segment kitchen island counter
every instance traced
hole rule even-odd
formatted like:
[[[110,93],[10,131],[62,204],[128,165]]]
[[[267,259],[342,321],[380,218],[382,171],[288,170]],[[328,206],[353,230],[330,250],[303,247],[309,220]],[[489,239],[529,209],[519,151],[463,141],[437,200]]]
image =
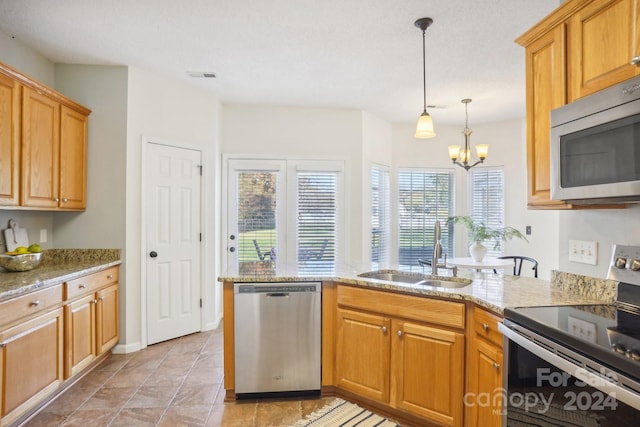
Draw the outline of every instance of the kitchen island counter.
[[[332,282],[387,291],[457,300],[469,301],[501,315],[505,307],[588,304],[599,303],[612,303],[615,298],[617,282],[613,281],[553,271],[551,281],[522,276],[516,276],[500,273],[463,271],[457,277],[472,280],[470,285],[460,288],[450,288],[434,287],[429,285],[411,284],[366,278],[357,276],[368,270],[344,266],[336,269],[335,274],[324,276],[320,275],[312,276],[298,273],[295,267],[284,266],[276,271],[265,269],[248,273],[228,272],[218,278],[218,281],[239,283],[264,282],[315,281]],[[452,277],[424,275],[427,277],[442,280],[452,280]]]
[[[44,251],[41,264],[32,270],[23,272],[10,272],[0,268],[0,301],[12,298],[27,293],[105,269],[120,264],[120,250],[114,249],[51,249]]]

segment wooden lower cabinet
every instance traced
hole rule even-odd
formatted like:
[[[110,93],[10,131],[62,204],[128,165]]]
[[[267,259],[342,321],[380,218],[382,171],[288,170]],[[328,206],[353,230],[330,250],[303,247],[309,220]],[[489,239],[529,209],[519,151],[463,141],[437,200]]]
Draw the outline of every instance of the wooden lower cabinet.
[[[43,399],[54,392],[63,382],[63,317],[61,308],[58,308],[0,332],[0,366],[2,370],[0,391],[1,405],[1,417],[0,425],[4,426],[10,424]]]
[[[464,334],[437,327],[430,324],[402,319],[382,314],[370,313],[351,309],[337,308],[336,384],[339,388],[388,405],[443,426],[461,426],[463,417],[462,397],[464,388]]]
[[[391,390],[392,406],[406,411],[445,426],[453,426],[462,425],[463,411],[462,399],[464,388],[464,334],[411,321],[392,320],[392,329],[391,358],[392,362]]]
[[[119,327],[118,320],[118,284],[114,282],[117,278],[117,270],[111,269],[65,283],[66,295],[74,294],[77,289],[85,289],[85,294],[68,301],[64,305],[65,329],[65,379],[69,378],[83,370],[102,354],[110,349],[117,343]]]
[[[502,416],[503,378],[503,363],[502,334],[497,330],[498,317],[486,311],[476,307],[474,310],[473,327],[469,334],[471,338],[470,349],[468,356],[469,362],[467,380],[467,391],[464,397],[466,423],[467,427],[501,427]]]
[[[385,403],[389,402],[390,356],[390,336],[391,322],[389,318],[385,316],[364,313],[352,310],[338,309],[337,322],[336,369],[338,387],[351,391],[365,397]]]

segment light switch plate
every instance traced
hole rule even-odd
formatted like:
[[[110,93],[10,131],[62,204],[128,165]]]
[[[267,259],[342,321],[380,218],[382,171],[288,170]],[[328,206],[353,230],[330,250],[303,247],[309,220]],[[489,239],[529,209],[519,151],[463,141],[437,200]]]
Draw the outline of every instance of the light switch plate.
[[[597,265],[597,246],[598,246],[596,241],[569,240],[569,255],[568,257],[569,261],[593,265]]]

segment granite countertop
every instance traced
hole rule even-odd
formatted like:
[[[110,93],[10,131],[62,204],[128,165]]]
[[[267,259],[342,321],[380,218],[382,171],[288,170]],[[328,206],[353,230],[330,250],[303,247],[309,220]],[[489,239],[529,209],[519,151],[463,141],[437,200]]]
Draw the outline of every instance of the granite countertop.
[[[120,256],[120,250],[116,249],[51,249],[44,251],[40,265],[32,270],[24,272],[10,272],[0,268],[0,301],[26,293],[102,270],[121,263]]]
[[[217,280],[221,282],[281,282],[304,281],[335,281],[346,284],[374,289],[445,298],[456,300],[470,301],[499,314],[503,314],[504,308],[511,307],[613,303],[616,295],[617,282],[613,281],[553,271],[551,281],[521,276],[515,276],[501,273],[483,272],[479,273],[471,270],[459,270],[458,278],[471,280],[470,285],[460,288],[448,288],[393,282],[359,277],[358,274],[369,270],[345,266],[337,268],[335,274],[324,276],[312,276],[301,274],[294,268],[278,266],[278,271],[267,268],[241,272],[227,272]],[[451,281],[451,277],[426,275],[426,277]]]

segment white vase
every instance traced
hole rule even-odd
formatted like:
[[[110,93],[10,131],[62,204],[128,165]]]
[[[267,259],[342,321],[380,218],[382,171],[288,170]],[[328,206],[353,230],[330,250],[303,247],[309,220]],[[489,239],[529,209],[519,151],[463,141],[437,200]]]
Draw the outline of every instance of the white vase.
[[[480,242],[476,241],[469,248],[469,252],[471,256],[474,260],[476,262],[482,262],[482,261],[485,257],[487,252],[487,248]]]

